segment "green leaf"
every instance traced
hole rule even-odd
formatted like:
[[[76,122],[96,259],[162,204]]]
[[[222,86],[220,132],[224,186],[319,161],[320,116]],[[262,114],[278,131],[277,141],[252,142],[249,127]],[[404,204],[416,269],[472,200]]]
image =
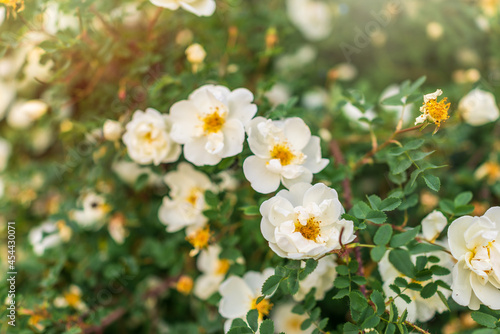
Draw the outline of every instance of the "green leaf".
[[[349,293],[350,305],[351,309],[360,312],[364,310],[364,309],[368,307],[368,303],[367,301],[361,293],[360,291],[354,290],[356,291],[352,291]]]
[[[272,320],[270,319],[265,319],[260,326],[260,334],[273,334],[274,332],[274,324]]]
[[[405,104],[402,100],[403,96],[400,92],[399,94],[389,97],[381,101],[381,104],[387,106],[402,106]]]
[[[366,215],[372,210],[369,205],[361,201],[357,203],[356,204],[352,209],[352,211],[355,217],[361,219],[365,219]]]
[[[420,292],[420,294],[422,298],[426,299],[431,297],[437,292],[438,286],[435,282],[429,282]]]
[[[376,311],[377,315],[382,315],[385,311],[385,301],[383,296],[382,293],[376,290],[375,290],[371,293],[370,298],[370,300],[373,302],[376,307]]]
[[[247,324],[241,319],[237,318],[238,319],[234,319],[231,325],[231,328],[228,334],[252,334],[255,332],[250,328],[249,328]]]
[[[393,197],[389,197],[385,199],[384,199],[380,205],[379,206],[379,210],[384,211],[391,211],[395,209],[401,204],[401,200],[397,198]]]
[[[437,292],[441,300],[448,310],[450,310],[447,300],[447,299],[444,295],[439,289]]]
[[[366,220],[372,221],[372,222],[376,224],[380,224],[384,223],[387,219],[387,215],[383,212],[382,211],[370,210],[366,216]]]
[[[389,261],[393,264],[396,269],[405,275],[409,277],[414,277],[415,268],[411,259],[409,252],[405,250],[401,249],[393,249],[389,254]]]
[[[277,275],[272,275],[265,281],[263,285],[261,290],[263,295],[273,295],[275,291],[276,291],[282,279],[282,277]]]
[[[339,289],[341,289],[346,288],[350,286],[350,282],[348,278],[344,276],[339,276],[335,279],[334,284],[334,286]]]
[[[289,277],[286,279],[287,283],[287,288],[288,286],[289,293],[293,295],[297,293],[299,289],[299,282],[298,275],[298,271],[293,271],[295,272],[291,272]]]
[[[348,295],[349,293],[349,289],[342,289],[338,291],[332,298],[333,299],[340,299]]]
[[[378,210],[380,203],[381,205],[382,200],[376,195],[370,195],[369,197],[368,195],[368,200],[373,210]]]
[[[444,199],[439,202],[439,207],[445,212],[449,214],[454,214],[454,210],[455,208],[454,204],[451,200],[447,199]]]
[[[398,160],[395,165],[391,168],[391,173],[394,174],[399,174],[403,172],[409,168],[412,164],[412,161],[407,158],[408,157],[403,157],[403,158]]]
[[[362,329],[363,328],[374,328],[379,324],[380,320],[380,319],[377,315],[373,315],[369,317],[361,324]]]
[[[304,314],[306,311],[303,305],[301,304],[296,304],[292,309],[292,313],[299,314]]]
[[[386,247],[384,245],[380,245],[375,247],[370,250],[370,255],[373,261],[375,262],[379,262],[383,257],[386,251]]]
[[[134,185],[134,189],[137,191],[139,191],[145,188],[147,185],[149,179],[149,175],[147,174],[141,174],[136,180]]]
[[[428,187],[432,190],[436,192],[438,192],[440,188],[441,183],[439,178],[433,175],[428,174],[424,174],[423,177],[424,180]]]
[[[462,206],[467,204],[472,200],[473,196],[472,192],[468,191],[464,192],[463,192],[456,196],[455,200],[454,201],[454,206],[457,207]]]
[[[244,211],[242,212],[246,215],[252,216],[253,215],[260,215],[260,212],[258,207],[254,205],[250,206],[247,206],[239,208]]]
[[[423,243],[417,243],[415,246],[409,247],[409,252],[413,255],[435,251],[442,251],[444,248],[441,246],[435,244]]]
[[[421,160],[434,153],[435,151],[424,152],[422,151],[411,151],[413,152],[409,152],[409,155],[412,161],[417,161]]]
[[[356,275],[356,276],[351,277],[351,280],[355,283],[359,285],[363,285],[366,284],[367,281],[365,277]]]
[[[479,324],[485,326],[489,328],[495,328],[497,321],[499,320],[491,315],[477,311],[475,311],[471,313],[471,315],[474,321],[475,321]]]
[[[474,208],[474,205],[465,205],[457,207],[456,207],[454,211],[454,214],[458,216],[465,215],[470,213],[473,212]]]
[[[349,322],[348,322],[344,324],[343,329],[343,333],[346,334],[358,334],[360,330],[356,325]]]
[[[411,94],[417,90],[426,80],[426,76],[422,76],[419,78],[414,82],[411,85],[408,89],[404,91],[404,94],[407,96]]]
[[[403,246],[409,243],[410,241],[414,240],[420,229],[420,225],[416,227],[407,231],[394,236],[390,242],[390,246],[395,248]]]
[[[343,265],[339,265],[335,268],[337,272],[340,275],[345,276],[349,274],[349,268],[347,266]]]
[[[398,311],[396,306],[393,301],[392,303],[391,301],[389,311],[390,309],[389,316],[389,320],[390,322],[394,322],[397,321],[398,317]]]
[[[385,333],[386,334],[394,334],[396,330],[396,325],[392,323],[389,323],[386,328]]]
[[[375,245],[386,245],[390,240],[392,236],[392,227],[389,225],[383,225],[378,228],[374,236],[373,242],[374,240]]]
[[[419,271],[423,270],[425,267],[427,263],[427,257],[423,256],[419,256],[418,258],[417,256],[416,266],[416,270]]]
[[[404,148],[407,150],[414,150],[420,148],[425,142],[425,140],[423,139],[414,139],[404,144]]]
[[[259,313],[257,309],[253,309],[249,311],[248,312],[246,316],[247,322],[250,327],[253,331],[257,331],[258,327],[258,321]]]
[[[322,330],[323,329],[327,326],[329,319],[330,318],[325,318],[321,320],[318,324],[318,328]]]
[[[313,321],[309,318],[305,319],[301,324],[300,328],[301,330],[305,330],[309,328],[311,326],[312,322]]]
[[[434,265],[429,269],[431,270],[433,275],[442,276],[444,276],[450,274],[450,270],[444,267],[438,266],[439,265]]]
[[[394,280],[394,284],[398,286],[399,287],[406,288],[408,286],[408,282],[402,277],[396,277]]]
[[[300,273],[299,275],[299,279],[302,280],[304,279],[311,273],[315,270],[318,264],[318,261],[313,259],[309,259],[305,262],[306,264],[304,268]]]
[[[207,190],[205,193],[205,202],[211,207],[217,207],[220,201],[217,195],[211,191]]]

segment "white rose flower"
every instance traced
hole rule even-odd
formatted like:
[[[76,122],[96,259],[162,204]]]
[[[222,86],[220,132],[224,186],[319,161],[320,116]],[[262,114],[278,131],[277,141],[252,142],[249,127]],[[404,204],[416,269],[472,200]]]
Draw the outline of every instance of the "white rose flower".
[[[161,7],[166,8],[170,10],[176,10],[180,7],[198,16],[211,16],[214,12],[216,7],[215,0],[150,0],[152,4]]]
[[[83,210],[72,210],[70,213],[70,217],[75,221],[82,227],[88,229],[98,229],[102,226],[103,220],[111,209],[111,207],[106,202],[103,196],[91,192],[84,195],[81,199]]]
[[[422,234],[425,239],[429,241],[434,242],[439,236],[446,226],[448,221],[442,212],[435,210],[432,212],[423,219],[421,223],[422,227]]]
[[[337,265],[335,261],[336,257],[332,255],[323,258],[318,261],[318,264],[314,271],[308,275],[305,279],[299,281],[299,291],[292,297],[297,301],[302,301],[311,289],[316,288],[314,296],[317,301],[322,300],[327,292],[333,287],[333,283],[337,275],[336,268]],[[302,262],[302,266],[305,266],[305,262]]]
[[[312,186],[306,183],[300,183],[293,186],[288,190],[282,190],[274,197],[262,203],[260,211],[263,217],[261,221],[261,231],[264,237],[269,243],[270,248],[278,255],[285,258],[298,259],[317,258],[354,240],[355,236],[353,228],[353,222],[339,218],[344,213],[344,209],[338,199],[337,192],[321,183]]]
[[[272,86],[270,90],[265,93],[264,95],[269,101],[272,106],[275,107],[281,104],[285,104],[290,98],[291,97],[290,92],[290,90],[285,84],[281,83],[277,83]]]
[[[112,166],[112,169],[122,181],[131,186],[133,186],[139,177],[144,174],[148,176],[147,184],[152,187],[159,186],[163,184],[162,178],[157,174],[154,173],[150,168],[139,165],[134,162],[124,161],[116,161]]]
[[[184,145],[184,155],[186,159],[197,166],[218,164],[223,158],[234,156],[242,151],[245,137],[245,127],[257,111],[257,106],[251,103],[254,95],[246,89],[242,88],[231,91],[223,86],[205,85],[192,92],[188,99],[175,103],[170,110],[173,123],[171,135],[176,142]]]
[[[482,303],[490,308],[496,310],[500,309],[500,246],[497,241],[500,230],[500,207],[492,207],[481,217],[464,216],[453,221],[448,230],[449,247],[453,256],[458,261],[453,268],[452,298],[458,303],[476,311]]]
[[[395,299],[394,302],[399,312],[403,312],[406,309],[408,313],[407,320],[411,322],[417,321],[424,322],[428,321],[433,318],[436,312],[441,313],[447,311],[447,307],[441,300],[438,294],[434,294],[432,297],[424,299],[420,294],[420,292],[409,289],[405,290],[405,294],[411,298],[412,302],[408,304],[401,298],[395,298],[398,295],[389,287],[397,277],[403,277],[409,284],[413,281],[401,273],[391,264],[388,258],[388,253],[386,253],[378,265],[379,272],[384,282],[383,289],[386,295]],[[441,260],[437,263],[428,263],[427,267],[436,264],[451,270],[453,266],[453,262],[450,256],[446,253],[442,251],[437,251],[424,254],[414,255],[411,258],[414,265],[418,256],[436,256]],[[451,291],[440,286],[437,288],[447,299],[451,295]],[[451,285],[451,274],[443,276],[439,276],[439,279]],[[424,286],[432,281],[429,279],[429,281],[417,282]]]
[[[79,24],[73,15],[67,14],[61,11],[58,3],[54,1],[51,1],[46,4],[46,7],[43,13],[43,28],[46,32],[50,34],[55,35],[59,32],[68,29],[74,31],[78,29]]]
[[[194,295],[201,299],[206,300],[214,293],[218,291],[220,285],[224,279],[225,276],[230,267],[230,262],[226,259],[220,259],[219,256],[222,250],[220,246],[216,244],[214,244],[201,251],[196,263],[198,268],[202,273],[196,280],[194,286]]]
[[[82,291],[78,286],[74,285],[70,285],[69,289],[61,296],[54,298],[54,306],[60,308],[71,307],[80,311],[86,311],[88,308],[86,304],[82,300]]]
[[[318,52],[313,46],[309,45],[303,45],[297,49],[294,53],[290,54],[286,54],[282,56],[277,59],[276,64],[277,69],[285,74],[293,73],[294,70],[300,69],[309,64],[313,62],[317,57]]]
[[[64,225],[54,221],[49,220],[45,222],[31,230],[28,236],[30,242],[36,255],[41,256],[48,249],[53,248],[59,245],[64,241],[68,241],[70,239],[66,237],[63,233],[67,232],[62,228],[64,227],[69,228]],[[71,238],[71,229],[70,231],[70,236]]]
[[[106,120],[103,126],[103,135],[106,140],[113,141],[117,141],[121,136],[123,129],[123,128],[120,122],[108,119],[109,120]]]
[[[499,110],[496,104],[495,98],[493,94],[476,88],[468,93],[468,94],[459,101],[459,109],[464,120],[469,124],[473,126],[480,126],[497,120],[499,116]]]
[[[204,48],[199,44],[198,43],[194,43],[189,46],[185,51],[186,56],[188,61],[193,64],[199,64],[203,62],[206,56],[206,52]]]
[[[330,7],[325,2],[314,0],[287,0],[287,13],[290,20],[306,38],[312,41],[316,41],[321,40],[329,36],[329,35],[332,30],[333,15]]]
[[[0,172],[4,171],[7,166],[9,158],[11,154],[11,147],[10,143],[6,140],[2,138],[0,138]]]
[[[10,127],[17,129],[25,129],[29,127],[33,122],[37,120],[41,117],[48,111],[49,107],[45,102],[38,100],[34,100],[26,101],[22,100],[15,103],[12,107],[10,111],[7,116],[7,122]]]
[[[317,173],[326,167],[328,160],[321,157],[320,139],[316,136],[312,136],[309,127],[299,117],[288,118],[282,121],[276,121],[268,120],[262,117],[257,117],[251,121],[247,130],[248,134],[248,142],[251,150],[255,155],[249,157],[244,161],[243,168],[245,176],[250,182],[253,189],[261,193],[269,193],[276,190],[282,181],[284,186],[288,188],[294,184],[301,182],[311,182],[313,173]]]
[[[261,289],[263,284],[270,276],[274,274],[274,269],[268,268],[261,273],[253,271],[246,272],[243,277],[231,276],[222,283],[219,288],[219,292],[222,297],[219,306],[219,312],[223,318],[229,319],[225,324],[225,332],[229,331],[232,321],[237,318],[246,319],[246,314],[252,309],[257,309],[259,313],[259,320],[268,315],[273,305],[268,301],[269,296],[256,305],[256,301],[261,294]]]
[[[324,88],[320,87],[316,87],[312,89],[303,94],[302,99],[302,104],[305,108],[310,109],[318,109],[323,107],[327,104],[328,100],[328,94],[326,90]]]
[[[172,162],[177,160],[181,152],[181,147],[170,138],[171,119],[169,115],[165,115],[152,108],[148,108],[145,112],[138,110],[134,113],[132,120],[126,126],[126,131],[123,137],[123,141],[127,147],[128,154],[134,161],[140,164],[153,164],[158,165],[161,163]]]
[[[290,302],[291,303],[286,303],[277,305],[274,309],[272,313],[272,319],[274,323],[275,332],[281,333],[282,332],[288,334],[310,334],[314,331],[314,326],[310,326],[308,329],[304,330],[301,329],[301,325],[304,320],[308,319],[308,316],[304,314],[301,315],[293,313],[292,310],[295,304]]]
[[[205,190],[213,190],[214,187],[210,180],[204,173],[197,171],[188,163],[183,162],[178,165],[177,171],[170,172],[165,175],[164,181],[170,189],[169,197],[165,196],[159,209],[158,216],[160,221],[167,226],[167,232],[175,232],[180,230],[185,227],[189,227],[188,235],[192,231],[204,226],[208,220],[202,213],[206,208],[204,196]]]

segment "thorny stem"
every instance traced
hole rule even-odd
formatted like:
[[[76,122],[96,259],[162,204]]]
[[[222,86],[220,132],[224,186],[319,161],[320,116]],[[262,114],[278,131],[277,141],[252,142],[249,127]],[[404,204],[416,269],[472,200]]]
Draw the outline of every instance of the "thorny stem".
[[[404,324],[411,327],[417,331],[424,334],[429,334],[431,333],[413,323],[408,321],[404,321]]]
[[[356,163],[352,168],[352,172],[354,172],[363,165],[367,163],[368,159],[372,157],[378,152],[393,142],[395,137],[400,134],[416,130],[422,128],[423,124],[421,124],[416,126],[404,129],[397,130],[392,134],[390,138],[386,140],[383,144],[374,147],[361,158]]]

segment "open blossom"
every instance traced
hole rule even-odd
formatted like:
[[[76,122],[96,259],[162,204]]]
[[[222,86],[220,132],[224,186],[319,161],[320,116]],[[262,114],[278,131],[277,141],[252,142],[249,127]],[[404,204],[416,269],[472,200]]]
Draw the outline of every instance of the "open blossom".
[[[326,2],[314,0],[287,0],[287,13],[290,20],[306,38],[312,41],[317,41],[328,37],[332,29],[332,11]]]
[[[57,297],[54,301],[54,305],[59,308],[71,307],[80,311],[84,311],[88,309],[87,305],[82,301],[82,292],[79,287],[75,285],[71,285],[67,291],[61,296]]]
[[[126,131],[123,137],[123,141],[127,147],[128,154],[134,161],[140,164],[153,164],[158,165],[161,163],[172,162],[177,160],[181,152],[181,147],[170,138],[170,131],[171,125],[170,116],[161,114],[156,110],[152,108],[148,108],[145,112],[138,110],[134,113],[132,120],[126,126]]]
[[[497,241],[500,233],[500,207],[492,207],[481,217],[464,216],[453,221],[448,230],[448,238],[450,250],[457,261],[452,272],[453,282],[451,286],[453,299],[459,304],[475,310],[482,304],[496,310],[500,309],[500,245]]]
[[[464,120],[469,124],[475,126],[480,126],[495,121],[499,118],[500,113],[493,94],[476,88],[470,92],[459,101],[459,109]]]
[[[40,100],[34,100],[26,101],[22,100],[15,103],[12,107],[7,117],[7,122],[12,128],[19,129],[25,129],[29,127],[34,122],[44,115],[48,111],[49,107],[46,103]]]
[[[438,103],[437,98],[443,94],[442,90],[438,89],[436,92],[424,95],[424,104],[420,107],[420,111],[422,114],[418,117],[416,119],[415,125],[421,124],[427,121],[435,123],[439,128],[441,122],[445,121],[449,118],[448,111],[450,107],[450,103],[446,103],[447,99],[446,97],[439,101]]]
[[[335,261],[336,256],[332,255],[320,259],[317,266],[312,273],[311,273],[304,279],[299,281],[299,289],[297,293],[293,295],[294,300],[298,301],[302,301],[311,289],[316,288],[314,296],[317,301],[322,300],[325,296],[326,292],[333,288],[333,283],[337,275],[336,268],[337,265]],[[302,263],[303,267],[305,264],[303,261]]]
[[[245,88],[239,88],[232,91],[223,86],[205,85],[192,92],[187,100],[180,101],[174,104],[170,110],[173,124],[171,134],[173,140],[184,145],[184,155],[187,160],[198,166],[207,165],[214,165],[220,162],[222,158],[234,156],[242,151],[245,137],[245,127],[257,111],[257,107],[253,102],[253,94]]]
[[[151,187],[156,187],[164,184],[163,183],[161,176],[153,172],[150,167],[138,165],[138,163],[121,160],[113,163],[111,168],[120,179],[128,185],[133,186],[137,180],[141,175],[147,175],[147,185]]]
[[[301,329],[301,324],[309,317],[305,314],[298,314],[291,312],[295,304],[290,302],[288,303],[280,304],[276,306],[273,310],[272,314],[272,318],[275,327],[275,331],[279,333],[294,334],[310,334],[314,331],[314,326],[310,326],[308,329],[304,330]]]
[[[70,212],[70,217],[75,221],[83,228],[97,229],[101,227],[104,219],[108,213],[111,209],[110,205],[106,203],[105,197],[92,192],[84,195],[81,200],[83,208],[80,210],[74,210]]]
[[[225,332],[229,331],[232,321],[237,318],[246,319],[246,314],[252,309],[257,309],[259,314],[259,320],[262,321],[264,316],[268,316],[273,304],[268,300],[269,296],[256,304],[258,297],[261,296],[261,289],[263,284],[270,276],[274,274],[274,269],[268,268],[261,273],[253,271],[246,272],[243,277],[231,276],[222,283],[219,288],[219,292],[222,297],[219,306],[219,312],[223,318],[229,319],[225,324]]]
[[[353,222],[340,218],[344,210],[338,198],[337,192],[323,184],[319,183],[312,186],[306,183],[300,183],[293,186],[288,190],[282,190],[274,197],[261,204],[260,211],[263,217],[261,221],[261,230],[271,249],[278,255],[285,258],[298,259],[317,258],[324,254],[341,247],[341,243],[344,245],[354,240]]]
[[[39,226],[32,229],[29,234],[28,238],[30,242],[33,247],[34,253],[39,256],[43,255],[46,250],[57,246],[64,242],[69,241],[72,233],[70,228],[62,220],[57,222],[53,221],[47,221],[43,223]]]
[[[180,6],[185,10],[190,12],[198,16],[210,16],[214,13],[216,6],[215,0],[150,0],[154,5],[172,10],[177,10]]]
[[[288,188],[298,182],[311,182],[313,173],[317,173],[326,167],[328,160],[321,157],[320,139],[316,136],[312,136],[309,127],[299,117],[288,118],[282,121],[272,121],[259,116],[251,121],[247,130],[248,134],[248,141],[250,148],[255,155],[249,157],[244,161],[243,168],[245,176],[250,182],[253,189],[261,193],[269,193],[276,190],[281,182]]]
[[[196,263],[198,269],[203,273],[195,280],[194,295],[201,299],[206,300],[214,293],[218,291],[219,287],[230,267],[230,261],[227,259],[220,259],[219,256],[222,250],[220,246],[216,244],[210,246],[206,249],[201,251]]]
[[[180,230],[185,227],[190,227],[189,233],[205,225],[208,220],[202,213],[206,208],[204,196],[206,190],[213,189],[213,185],[208,177],[203,173],[195,170],[190,164],[183,162],[178,165],[178,170],[165,174],[164,181],[170,189],[169,197],[165,196],[159,210],[158,215],[160,221],[167,226],[167,232],[175,232]]]

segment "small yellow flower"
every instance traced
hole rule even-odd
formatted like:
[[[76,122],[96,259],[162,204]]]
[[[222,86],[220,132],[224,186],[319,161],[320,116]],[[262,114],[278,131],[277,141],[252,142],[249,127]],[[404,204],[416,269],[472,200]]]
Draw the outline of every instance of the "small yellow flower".
[[[496,162],[492,161],[488,161],[483,164],[475,171],[474,175],[476,179],[482,179],[486,177],[488,181],[489,184],[493,184],[498,181],[500,180],[500,165]]]
[[[208,225],[195,231],[187,236],[186,239],[194,248],[190,253],[190,256],[195,256],[202,249],[206,248],[208,245],[210,240],[213,233],[210,230],[209,226]]]
[[[442,95],[443,91],[439,89],[433,93],[424,95],[424,102],[420,109],[421,114],[416,120],[415,125],[423,123],[426,121],[432,122],[436,124],[438,129],[443,121],[445,121],[449,118],[448,111],[450,107],[450,103],[446,103],[448,98],[444,97],[441,101],[437,101],[438,96]]]
[[[193,287],[193,280],[191,277],[183,275],[183,276],[180,277],[175,286],[177,291],[185,295],[188,295],[191,291]]]

